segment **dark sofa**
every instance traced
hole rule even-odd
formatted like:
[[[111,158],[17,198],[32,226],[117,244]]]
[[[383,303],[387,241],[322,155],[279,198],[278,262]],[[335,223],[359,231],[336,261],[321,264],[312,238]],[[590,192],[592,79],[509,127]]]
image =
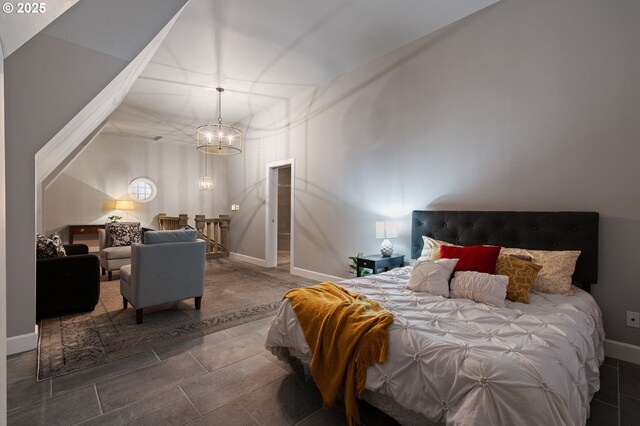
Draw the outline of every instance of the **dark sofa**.
[[[100,295],[100,283],[99,258],[92,254],[88,254],[88,247],[83,244],[64,245],[67,256],[44,258],[37,258],[36,281],[36,318],[49,315],[69,312],[88,311],[94,310]]]

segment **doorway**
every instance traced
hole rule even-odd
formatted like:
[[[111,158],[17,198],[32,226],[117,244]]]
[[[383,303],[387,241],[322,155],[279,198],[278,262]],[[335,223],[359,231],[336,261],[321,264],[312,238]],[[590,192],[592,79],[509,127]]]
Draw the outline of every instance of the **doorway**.
[[[290,271],[293,267],[294,249],[294,232],[293,228],[294,218],[294,171],[294,159],[290,159],[268,164],[266,172],[266,229],[265,266],[270,267],[281,267]]]
[[[277,196],[277,266],[286,265],[290,265],[290,246],[291,224],[291,165],[277,168],[278,175]]]

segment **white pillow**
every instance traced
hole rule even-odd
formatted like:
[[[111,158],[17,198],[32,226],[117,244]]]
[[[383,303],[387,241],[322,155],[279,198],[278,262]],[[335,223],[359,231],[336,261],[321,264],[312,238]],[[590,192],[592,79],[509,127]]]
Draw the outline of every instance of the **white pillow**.
[[[440,259],[436,260],[426,259],[418,261],[414,264],[407,288],[419,292],[425,292],[446,297],[449,297],[449,279],[459,259]]]
[[[465,298],[473,300],[479,303],[483,303],[503,308],[509,279],[508,276],[487,274],[487,273],[464,271],[457,271],[451,282],[451,298]]]

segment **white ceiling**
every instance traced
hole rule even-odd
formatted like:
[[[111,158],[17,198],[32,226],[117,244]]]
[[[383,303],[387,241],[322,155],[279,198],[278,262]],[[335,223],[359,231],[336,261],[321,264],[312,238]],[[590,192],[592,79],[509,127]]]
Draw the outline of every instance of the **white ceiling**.
[[[122,105],[114,112],[103,133],[148,138],[162,136],[163,141],[192,143],[196,126],[217,118],[217,93],[214,88],[220,85],[225,88],[222,101],[224,122],[236,122],[279,101],[323,83],[395,49],[424,36],[498,1],[494,0],[190,0],[183,13],[147,67],[133,86]]]

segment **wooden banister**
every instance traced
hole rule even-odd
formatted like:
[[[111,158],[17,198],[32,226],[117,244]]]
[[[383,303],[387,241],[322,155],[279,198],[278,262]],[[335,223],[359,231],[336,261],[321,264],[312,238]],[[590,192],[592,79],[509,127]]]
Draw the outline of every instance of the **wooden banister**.
[[[181,229],[185,228],[188,224],[188,214],[180,214],[176,217],[170,217],[165,214],[167,213],[158,213],[158,224],[160,230],[172,230]]]
[[[229,223],[230,221],[228,215],[221,215],[217,218],[207,218],[203,215],[196,215],[195,218],[196,229],[198,233],[198,237],[206,242],[206,248],[207,258],[212,258],[229,257],[228,241]]]

